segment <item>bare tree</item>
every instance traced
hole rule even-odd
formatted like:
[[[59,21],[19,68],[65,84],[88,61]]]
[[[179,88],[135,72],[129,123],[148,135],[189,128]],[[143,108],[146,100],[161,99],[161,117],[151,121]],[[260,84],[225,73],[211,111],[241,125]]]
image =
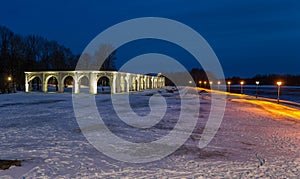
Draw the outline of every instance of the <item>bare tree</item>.
[[[91,70],[92,65],[93,65],[92,61],[92,57],[91,55],[87,53],[84,53],[81,55],[76,68],[80,70]]]
[[[107,71],[111,71],[116,70],[114,61],[115,63],[116,58],[115,56],[116,52],[115,48],[111,45],[109,44],[101,44],[98,49],[95,53],[94,56],[96,60],[96,66],[100,66],[101,62],[102,64],[99,70]]]

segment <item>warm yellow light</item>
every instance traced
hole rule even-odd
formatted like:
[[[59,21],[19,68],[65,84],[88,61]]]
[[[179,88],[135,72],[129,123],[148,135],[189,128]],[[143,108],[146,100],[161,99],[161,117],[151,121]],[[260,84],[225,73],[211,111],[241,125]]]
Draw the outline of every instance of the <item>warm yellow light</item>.
[[[10,77],[8,77],[8,81],[11,81],[13,79]]]
[[[222,82],[218,81],[218,85],[222,84],[220,83]]]
[[[256,85],[259,85],[260,82],[258,81],[256,81]]]
[[[204,84],[207,84],[206,80],[205,82],[204,80]]]
[[[213,82],[211,81],[208,83],[213,84]]]
[[[280,82],[279,80],[277,83],[278,86],[281,86],[282,84],[281,80]]]
[[[199,84],[202,84],[202,81],[199,81]]]
[[[191,82],[193,81],[189,81],[189,84],[193,83]]]
[[[244,81],[241,81],[240,84],[243,85],[244,85]]]
[[[226,83],[229,85],[232,83],[229,81]]]

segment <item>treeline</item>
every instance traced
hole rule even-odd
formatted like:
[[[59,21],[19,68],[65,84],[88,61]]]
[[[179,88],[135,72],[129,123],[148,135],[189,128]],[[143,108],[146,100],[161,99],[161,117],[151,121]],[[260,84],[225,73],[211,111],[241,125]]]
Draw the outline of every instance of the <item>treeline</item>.
[[[190,84],[189,82],[190,76],[194,82],[197,86],[200,86],[199,81],[208,81],[208,76],[215,81],[217,80],[212,73],[204,71],[203,69],[194,68],[190,71],[184,72],[164,73],[163,72],[163,76],[165,76],[165,85],[168,86],[175,86],[176,83],[179,86],[189,86]],[[209,83],[207,85],[209,88]]]
[[[255,84],[256,81],[259,81],[261,85],[276,85],[277,80],[278,81],[282,81],[284,86],[300,86],[300,75],[287,75],[289,74],[283,75],[274,74],[271,74],[267,75],[257,75],[251,78],[245,78],[235,77],[227,78],[227,80],[232,82],[232,84],[239,84],[241,80],[246,82],[246,84]]]
[[[49,70],[74,70],[79,55],[74,55],[70,49],[62,45],[55,41],[50,41],[40,36],[34,35],[22,36],[13,32],[9,29],[3,26],[0,26],[0,64],[1,62],[0,71],[0,89],[2,93],[3,93],[12,88],[8,88],[9,83],[12,83],[14,87],[13,89],[22,90],[24,87],[24,71]]]
[[[283,85],[288,86],[300,86],[300,75],[284,75],[271,74],[267,75],[257,75],[253,77],[249,78],[243,78],[236,76],[224,79],[227,81],[230,81],[232,85],[236,84],[240,84],[241,81],[244,81],[246,85],[255,85],[256,81],[260,81],[260,85],[276,85],[276,82],[279,81],[283,82]],[[202,82],[206,81],[207,82],[206,87],[210,88],[209,87],[208,75],[215,85],[219,79],[216,78],[212,73],[204,71],[203,69],[199,69],[195,68],[190,71],[185,73],[184,72],[172,73],[165,74],[165,76],[169,76],[174,79],[178,81],[178,84],[183,85],[189,85],[189,83],[187,79],[186,81],[188,75],[192,76],[192,77],[194,81],[197,86],[201,86],[199,82],[201,81]],[[166,77],[166,85],[169,86],[173,86],[174,82],[170,79]]]

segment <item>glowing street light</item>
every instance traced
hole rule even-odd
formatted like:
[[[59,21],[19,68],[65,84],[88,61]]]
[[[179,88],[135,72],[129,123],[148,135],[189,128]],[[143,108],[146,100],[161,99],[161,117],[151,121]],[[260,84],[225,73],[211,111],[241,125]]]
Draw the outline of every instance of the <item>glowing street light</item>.
[[[14,88],[14,84],[12,82],[12,78],[13,77],[9,76],[7,78],[8,83],[7,81],[8,87],[8,92],[10,93],[12,89],[13,91],[14,92],[15,92]]]
[[[206,86],[207,82],[205,80],[204,82],[204,86],[206,89]]]
[[[199,84],[201,88],[202,81],[199,81]]]
[[[189,84],[192,84],[192,81],[190,79]]]
[[[212,81],[209,82],[210,86],[210,87],[212,91],[213,85],[212,87],[213,83]]]
[[[242,81],[240,82],[241,88],[241,94],[243,94],[243,89],[244,81]]]
[[[258,81],[256,81],[256,98],[258,98],[258,86],[260,82]]]
[[[279,103],[280,99],[280,90],[282,83],[283,82],[279,81],[277,82],[278,90],[278,94],[277,103]]]
[[[218,86],[218,90],[220,90],[220,86],[221,82],[219,81],[217,82]]]
[[[228,91],[230,94],[230,88],[231,82],[229,81],[227,82],[228,86]]]

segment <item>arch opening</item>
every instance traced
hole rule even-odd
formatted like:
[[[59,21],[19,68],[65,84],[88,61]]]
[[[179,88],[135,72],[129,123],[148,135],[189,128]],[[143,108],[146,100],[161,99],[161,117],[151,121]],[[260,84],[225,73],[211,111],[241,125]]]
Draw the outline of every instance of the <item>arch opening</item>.
[[[135,91],[136,89],[136,82],[135,78],[132,78],[131,81],[130,87],[129,91]]]
[[[125,77],[123,75],[120,80],[120,92],[127,92],[127,81]]]
[[[88,77],[84,76],[82,76],[79,80],[79,91],[83,93],[89,93],[89,88],[90,88],[89,84],[89,80]]]
[[[108,77],[104,76],[103,76],[99,78],[97,82],[97,93],[110,93],[111,91],[110,79]]]
[[[139,83],[137,79],[135,81],[135,89],[133,90],[138,91],[139,91]]]
[[[74,88],[74,78],[72,76],[68,76],[64,78],[63,83],[63,87],[64,91],[62,92],[68,92],[72,93],[72,89]]]
[[[153,87],[153,79],[151,77],[149,80],[149,89],[152,89]]]
[[[46,83],[47,87],[47,92],[58,92],[58,81],[56,77],[54,76],[50,76],[52,77],[49,77]]]
[[[29,91],[40,91],[41,93],[42,89],[42,80],[37,76],[33,78],[29,83]]]

